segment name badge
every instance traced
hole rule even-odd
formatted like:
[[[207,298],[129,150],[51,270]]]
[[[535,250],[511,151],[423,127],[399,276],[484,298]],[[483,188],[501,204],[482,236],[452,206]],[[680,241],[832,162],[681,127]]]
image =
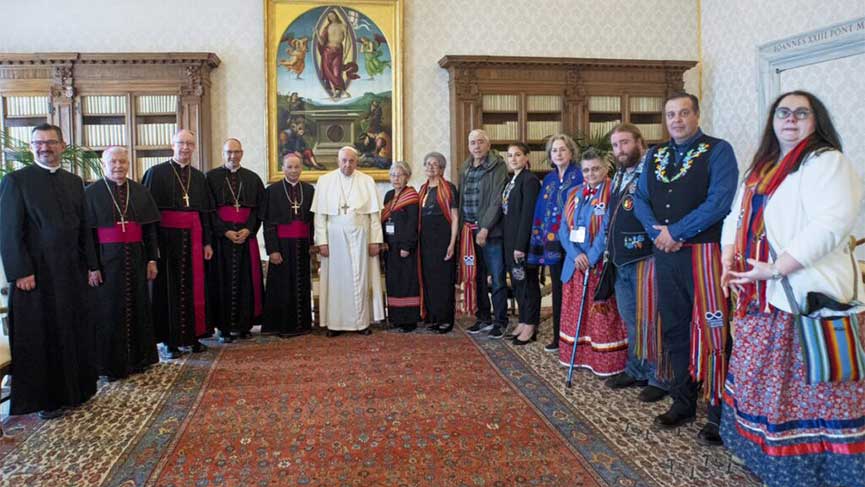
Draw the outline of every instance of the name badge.
[[[388,221],[385,225],[385,233],[388,235],[394,235],[395,233],[395,227],[394,223]]]
[[[570,237],[570,241],[576,243],[584,243],[586,238],[586,227],[582,226],[571,230]]]

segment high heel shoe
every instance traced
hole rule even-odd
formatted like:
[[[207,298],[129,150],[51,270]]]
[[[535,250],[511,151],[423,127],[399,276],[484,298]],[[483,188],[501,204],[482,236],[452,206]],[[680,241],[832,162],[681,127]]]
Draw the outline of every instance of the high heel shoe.
[[[437,329],[435,331],[440,334],[445,334],[450,332],[453,328],[453,324],[451,322],[450,324],[444,325],[439,325]]]
[[[520,340],[519,337],[514,337],[512,344],[516,346],[521,346],[526,345],[532,342],[535,342],[537,338],[537,329],[535,329],[535,330],[532,334],[532,335],[528,340],[524,341]]]

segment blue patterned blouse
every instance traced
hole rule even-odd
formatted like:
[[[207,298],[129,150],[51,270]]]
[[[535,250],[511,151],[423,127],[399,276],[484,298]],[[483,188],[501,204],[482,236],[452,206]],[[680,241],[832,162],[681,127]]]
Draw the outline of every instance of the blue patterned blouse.
[[[583,183],[583,177],[578,163],[572,161],[566,170],[563,179],[559,181],[558,172],[556,168],[545,176],[535,207],[528,257],[528,263],[534,265],[552,265],[561,262],[564,252],[558,238],[558,232],[565,201],[570,190]]]

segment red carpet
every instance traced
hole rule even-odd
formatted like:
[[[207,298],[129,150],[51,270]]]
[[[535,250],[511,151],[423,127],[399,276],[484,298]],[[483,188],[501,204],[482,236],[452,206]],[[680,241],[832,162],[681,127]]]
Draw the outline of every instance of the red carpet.
[[[338,486],[461,485],[505,486],[518,485],[594,486],[605,485],[588,465],[527,401],[495,369],[467,336],[377,333],[369,337],[348,335],[332,338],[309,336],[263,343],[236,344],[224,348],[215,361],[195,403],[163,457],[149,477],[149,485],[224,485],[229,486],[282,485]]]

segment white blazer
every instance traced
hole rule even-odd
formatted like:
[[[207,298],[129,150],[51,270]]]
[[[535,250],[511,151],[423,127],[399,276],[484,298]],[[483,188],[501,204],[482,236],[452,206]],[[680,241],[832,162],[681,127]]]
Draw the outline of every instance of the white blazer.
[[[812,154],[801,165],[799,170],[787,176],[765,206],[764,215],[768,241],[778,256],[786,252],[799,262],[803,268],[790,274],[788,278],[800,310],[804,310],[807,292],[820,292],[844,303],[854,299],[861,301],[865,294],[860,274],[854,271],[847,245],[861,209],[863,183],[849,160],[841,152],[830,150],[816,156]],[[741,206],[744,183],[738,189],[729,214],[724,221],[721,242],[722,246],[734,244]],[[772,306],[787,312],[792,312],[780,281],[767,281],[767,300]],[[854,296],[854,279],[859,279],[858,295]]]

